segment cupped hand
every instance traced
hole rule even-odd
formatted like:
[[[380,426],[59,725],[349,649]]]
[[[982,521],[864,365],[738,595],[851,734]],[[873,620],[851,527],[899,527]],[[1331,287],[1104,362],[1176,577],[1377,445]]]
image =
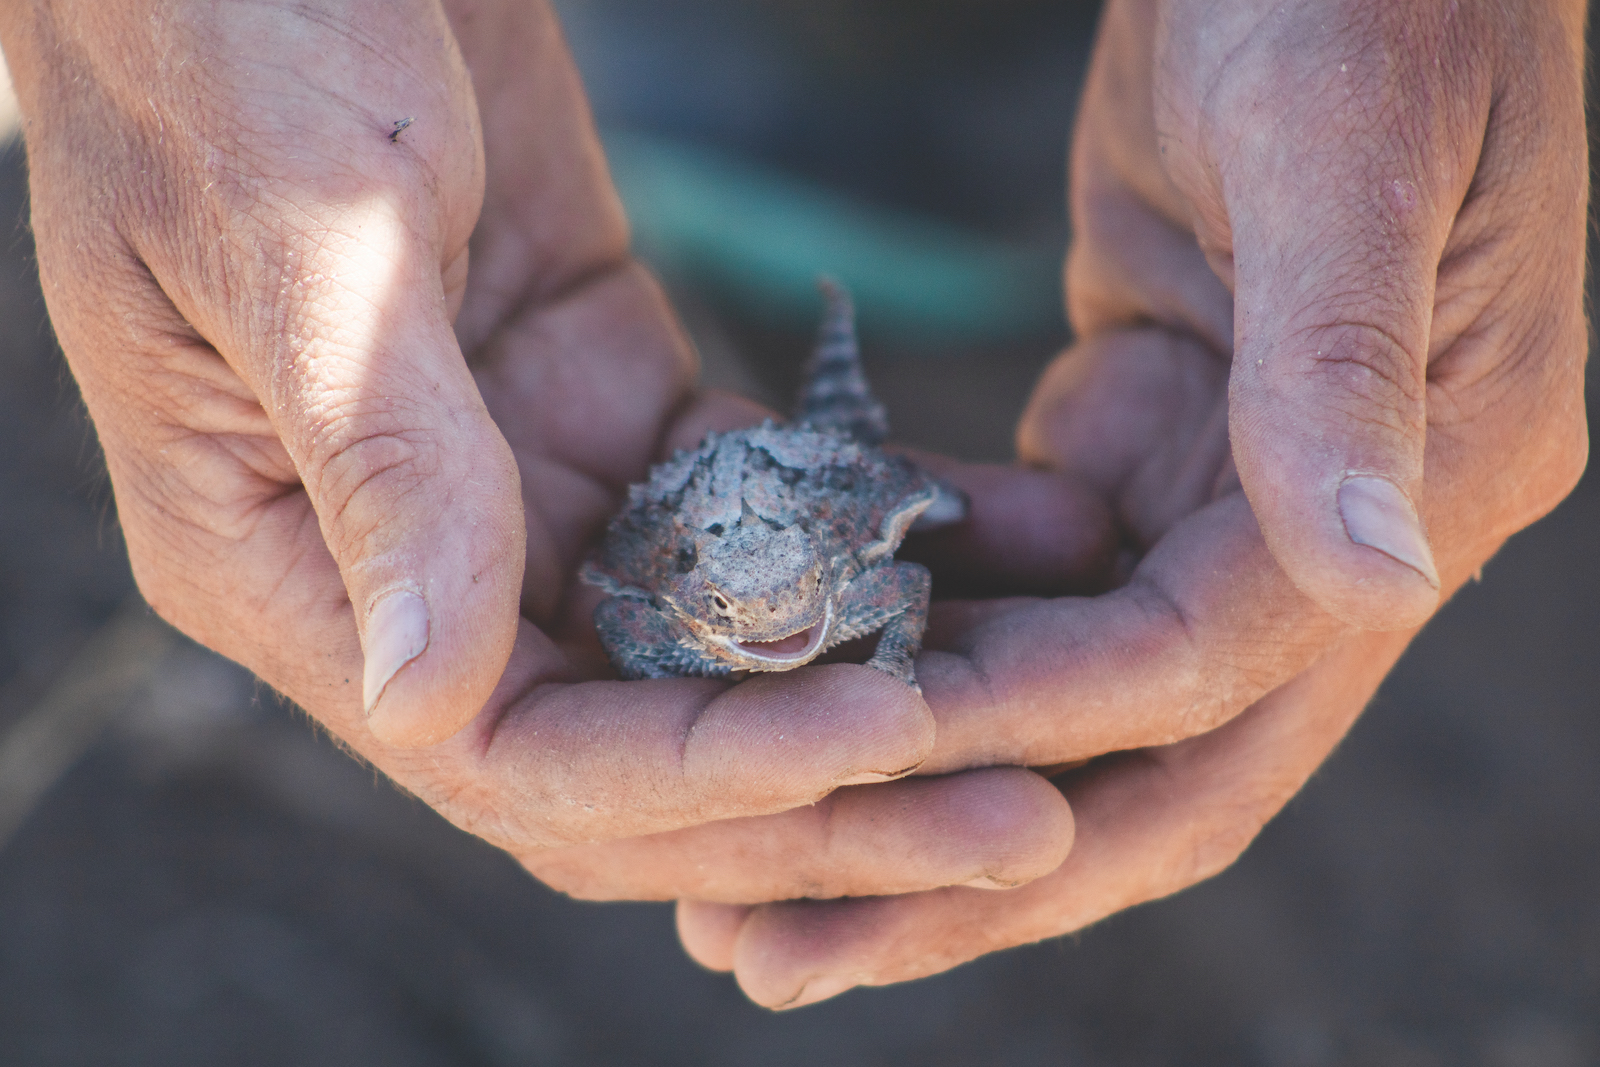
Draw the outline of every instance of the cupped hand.
[[[251,668],[399,784],[564,888],[591,895],[751,900],[1023,881],[1060,863],[1071,820],[1061,796],[1028,771],[1002,767],[956,782],[896,782],[877,794],[837,786],[899,777],[927,757],[934,733],[927,706],[908,689],[867,668],[834,665],[731,687],[703,680],[607,682],[575,571],[585,546],[661,451],[750,416],[748,406],[693,394],[694,358],[651,278],[628,258],[626,229],[554,18],[542,4],[424,0],[47,0],[0,5],[0,32],[23,105],[40,273],[54,324],[101,439],[136,577],[151,606],[183,631]],[[780,812],[781,839],[715,820]]]
[[[1120,521],[1130,579],[1102,597],[953,603],[936,616],[918,672],[940,730],[925,773],[1004,764],[1057,765],[1103,757],[1058,779],[1075,812],[1077,843],[1060,869],[1007,894],[953,887],[907,896],[732,908],[685,902],[678,915],[685,946],[707,965],[734,970],[753,999],[776,1006],[809,1003],[858,984],[882,984],[933,973],[993,950],[1073,930],[1122,908],[1179,890],[1228,866],[1343,736],[1419,624],[1514,532],[1554,507],[1582,473],[1587,447],[1582,391],[1586,183],[1581,3],[1481,5],[1443,1],[1113,0],[1101,29],[1074,145],[1069,310],[1080,339],[1043,377],[1018,432],[1025,462],[1096,486]],[[984,509],[985,492],[1016,477],[951,468],[974,492],[978,525],[942,548],[950,562],[1050,585],[1048,508]]]

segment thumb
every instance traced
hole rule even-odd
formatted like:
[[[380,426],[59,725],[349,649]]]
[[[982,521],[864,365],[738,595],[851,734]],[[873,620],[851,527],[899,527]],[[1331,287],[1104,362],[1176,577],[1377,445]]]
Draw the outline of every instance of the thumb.
[[[361,682],[370,726],[380,741],[413,746],[446,738],[479,711],[503,672],[517,630],[524,534],[517,466],[479,397],[452,332],[450,303],[464,288],[468,241],[484,197],[484,146],[470,78],[437,0],[394,0],[382,13],[314,4],[184,5],[180,11],[114,4],[7,15],[7,44],[22,43],[37,115],[34,181],[59,305],[73,311],[74,349],[122,443],[120,489],[146,545],[135,564],[159,578],[168,611],[195,629],[274,666],[281,646],[323,690],[303,687],[295,695],[321,716],[350,706],[352,637],[358,632],[366,666]],[[330,571],[307,524],[312,511],[348,597],[302,584]],[[70,273],[103,264],[109,269],[85,285]],[[170,544],[206,546],[178,560]],[[83,339],[110,340],[96,353]],[[174,562],[189,573],[159,574]]]
[[[1437,608],[1441,589],[1425,519],[1424,470],[1427,419],[1426,370],[1436,275],[1449,228],[1465,189],[1452,187],[1450,161],[1422,165],[1439,145],[1407,146],[1401,136],[1351,137],[1331,151],[1291,142],[1295,122],[1284,122],[1279,134],[1240,152],[1238,181],[1223,171],[1223,192],[1232,234],[1235,301],[1235,354],[1229,382],[1229,426],[1233,455],[1243,487],[1275,558],[1299,588],[1340,620],[1365,629],[1392,630],[1417,626]]]
[[[407,746],[437,743],[463,727],[487,701],[510,656],[518,624],[525,535],[518,470],[508,445],[490,418],[455,340],[442,277],[464,277],[465,232],[442,263],[438,235],[416,232],[414,220],[428,214],[401,196],[379,196],[339,206],[337,224],[276,223],[270,235],[248,234],[258,261],[243,260],[244,295],[223,309],[181,308],[254,390],[294,465],[345,585],[364,655],[362,691],[368,726],[382,743]]]

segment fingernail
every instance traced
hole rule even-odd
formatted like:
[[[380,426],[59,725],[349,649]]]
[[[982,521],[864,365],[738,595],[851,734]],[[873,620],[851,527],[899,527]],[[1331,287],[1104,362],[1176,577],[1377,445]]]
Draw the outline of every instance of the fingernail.
[[[1375,549],[1415,570],[1435,589],[1440,583],[1427,538],[1413,505],[1400,488],[1386,478],[1369,475],[1347,477],[1338,490],[1338,503],[1347,534],[1353,542]]]
[[[965,887],[988,890],[1004,890],[1013,889],[1022,883],[1015,881],[1003,881],[987,874],[960,884]]]
[[[796,1008],[819,1002],[841,994],[853,988],[858,984],[855,980],[843,976],[829,975],[810,979],[794,998],[779,1006],[783,1009]]]
[[[368,617],[363,687],[365,714],[370,717],[389,683],[398,671],[421,654],[427,648],[429,637],[429,617],[426,602],[417,593],[404,590],[383,595],[372,608]]]
[[[919,764],[893,772],[886,772],[868,771],[856,773],[837,782],[837,787],[881,783],[895,780],[903,777],[914,771]]]

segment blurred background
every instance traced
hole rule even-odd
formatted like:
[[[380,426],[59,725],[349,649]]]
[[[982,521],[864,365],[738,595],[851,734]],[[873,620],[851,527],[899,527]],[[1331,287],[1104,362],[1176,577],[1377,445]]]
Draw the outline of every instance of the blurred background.
[[[45,322],[26,225],[24,160],[13,143],[0,164],[0,646],[0,1064],[595,1065],[1155,1065],[1579,1067],[1600,1062],[1600,486],[1592,474],[1554,515],[1516,538],[1427,628],[1338,753],[1230,871],[1188,893],[1120,915],[1074,937],[993,956],[939,977],[776,1016],[749,1005],[729,978],[698,970],[676,947],[669,906],[571,903],[356,765],[244,673],[165,629],[134,595],[96,444]],[[975,459],[1010,455],[1010,428],[1039,369],[1066,337],[1057,299],[1066,139],[1094,25],[1094,5],[1021,0],[566,0],[559,3],[643,249],[675,294],[714,381],[784,406],[810,335],[816,269],[839,271],[858,293],[868,366],[902,439]]]

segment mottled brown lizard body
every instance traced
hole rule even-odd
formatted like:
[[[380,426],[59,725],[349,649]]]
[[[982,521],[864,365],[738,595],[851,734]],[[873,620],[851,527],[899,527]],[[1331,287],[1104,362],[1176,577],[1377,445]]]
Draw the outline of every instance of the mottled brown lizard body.
[[[823,283],[828,307],[794,422],[709,435],[701,445],[651,469],[648,481],[630,487],[628,505],[610,524],[598,553],[585,565],[582,578],[611,594],[596,608],[595,623],[609,656],[623,677],[725,676],[737,671],[777,671],[802,666],[836,644],[882,631],[869,664],[916,687],[912,665],[925,627],[932,580],[925,567],[892,559],[908,529],[959,521],[965,514],[966,498],[910,461],[877,448],[887,432],[882,406],[872,397],[860,368],[849,297],[839,286]]]

